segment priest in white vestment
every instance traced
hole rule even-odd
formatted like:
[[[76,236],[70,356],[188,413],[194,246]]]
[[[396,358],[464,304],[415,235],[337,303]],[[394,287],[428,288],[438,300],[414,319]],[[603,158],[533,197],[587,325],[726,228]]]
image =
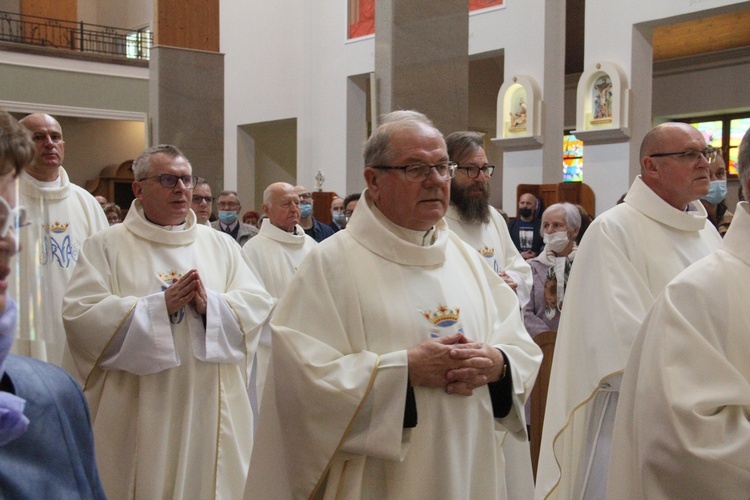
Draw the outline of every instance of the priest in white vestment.
[[[147,149],[134,161],[134,201],[123,224],[113,226],[86,240],[64,299],[63,314],[74,365],[83,380],[93,422],[97,460],[108,498],[241,498],[253,439],[253,418],[247,394],[248,375],[261,328],[274,303],[245,262],[239,246],[216,230],[198,223],[190,207],[191,189],[196,179],[187,160],[175,146],[163,145]]]
[[[716,150],[707,149],[704,136],[691,125],[679,123],[666,123],[653,128],[644,139],[640,151],[641,175],[636,178],[622,203],[596,218],[583,238],[571,273],[559,326],[550,380],[535,492],[536,498],[603,498],[605,494],[610,442],[622,372],[636,334],[647,312],[657,296],[670,280],[686,267],[717,248],[722,238],[706,218],[706,212],[699,200],[709,189],[708,163],[715,158]]]
[[[489,164],[483,145],[483,135],[476,132],[462,131],[453,133],[446,137],[446,142],[449,158],[458,164],[455,177],[451,180],[450,203],[445,218],[450,228],[463,240],[477,250],[484,260],[516,293],[522,310],[529,301],[532,284],[532,272],[530,266],[518,251],[509,234],[507,224],[497,210],[489,204],[490,188],[490,179],[495,167]],[[519,440],[509,435],[503,446],[506,464],[506,476],[509,498],[532,498],[534,485],[529,443],[529,439]]]
[[[266,289],[273,298],[277,300],[282,296],[303,259],[318,243],[299,226],[300,212],[300,199],[293,185],[282,182],[270,184],[265,190],[262,211],[266,216],[256,237],[250,239],[243,247],[243,252],[264,284]],[[271,351],[271,335],[269,327],[264,326],[256,354],[255,372],[256,376],[256,394],[251,399],[255,398],[258,404],[261,400]]]
[[[53,117],[45,114],[31,114],[19,121],[31,132],[37,151],[35,159],[19,176],[19,204],[26,207],[29,225],[19,235],[24,252],[19,255],[19,288],[10,290],[19,305],[19,337],[14,344],[14,352],[62,366],[65,353],[66,341],[62,318],[62,297],[75,267],[84,239],[109,226],[101,206],[89,192],[71,182],[63,166],[65,147],[61,126]]]
[[[747,498],[750,491],[750,410],[750,310],[747,299],[750,280],[750,204],[741,201],[737,206],[733,220],[719,249],[686,269],[671,282],[657,299],[636,338],[625,371],[614,429],[607,497],[612,499]],[[745,135],[740,147],[738,169],[744,192],[750,192],[750,132]]]
[[[381,125],[368,141],[365,152],[367,187],[345,230],[319,245],[306,257],[274,312],[272,355],[245,498],[300,498],[320,494],[327,498],[506,498],[502,444],[508,433],[525,435],[523,404],[533,384],[542,353],[525,332],[514,292],[487,266],[477,252],[449,231],[443,217],[449,201],[449,186],[455,165],[449,162],[444,139],[423,115],[412,112],[417,118],[406,118]]]

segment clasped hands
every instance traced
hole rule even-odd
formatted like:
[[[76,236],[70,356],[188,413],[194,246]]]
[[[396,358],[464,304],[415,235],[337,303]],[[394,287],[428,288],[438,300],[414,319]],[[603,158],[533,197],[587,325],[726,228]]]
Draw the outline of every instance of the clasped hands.
[[[449,336],[426,340],[407,351],[410,383],[414,386],[443,388],[447,394],[471,395],[474,389],[498,380],[503,371],[504,361],[502,353],[497,349],[484,343],[473,342],[460,333]]]
[[[178,311],[186,305],[191,304],[199,314],[205,315],[207,306],[207,295],[205,287],[196,269],[192,269],[176,281],[164,291],[168,314],[171,315]]]

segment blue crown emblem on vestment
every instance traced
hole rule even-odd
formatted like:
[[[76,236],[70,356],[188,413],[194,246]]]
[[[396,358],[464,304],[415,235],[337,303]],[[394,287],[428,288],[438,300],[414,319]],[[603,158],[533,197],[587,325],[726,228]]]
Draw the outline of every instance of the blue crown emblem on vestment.
[[[490,248],[486,246],[484,248],[478,249],[479,253],[484,257],[486,258],[490,258],[494,257],[494,248]]]
[[[55,221],[54,223],[48,226],[48,230],[54,233],[59,234],[64,233],[67,229],[69,225],[69,223],[65,223],[65,224],[58,222],[60,221]]]
[[[157,274],[159,277],[165,284],[170,285],[174,284],[177,280],[179,280],[183,275],[177,271],[173,269],[165,273],[157,272]],[[167,287],[162,287],[165,288]]]

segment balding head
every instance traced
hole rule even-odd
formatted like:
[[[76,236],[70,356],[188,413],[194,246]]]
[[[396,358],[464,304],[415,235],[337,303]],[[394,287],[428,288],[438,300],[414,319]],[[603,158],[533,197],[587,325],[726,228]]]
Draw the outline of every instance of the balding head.
[[[641,173],[643,182],[662,199],[678,210],[684,210],[689,203],[706,195],[710,187],[709,164],[702,154],[694,154],[706,150],[706,142],[701,132],[691,125],[683,123],[668,122],[657,126],[645,136],[640,149]],[[684,155],[671,153],[689,153]]]
[[[264,192],[263,197],[263,214],[267,216],[270,223],[279,228],[287,232],[293,232],[300,219],[300,199],[296,188],[290,184],[283,182],[277,182],[268,186]]]
[[[48,182],[53,181],[59,177],[59,169],[62,165],[64,160],[64,141],[60,124],[52,116],[45,114],[30,114],[19,121],[31,132],[37,151],[34,161],[28,166],[27,171],[31,176],[38,180]]]

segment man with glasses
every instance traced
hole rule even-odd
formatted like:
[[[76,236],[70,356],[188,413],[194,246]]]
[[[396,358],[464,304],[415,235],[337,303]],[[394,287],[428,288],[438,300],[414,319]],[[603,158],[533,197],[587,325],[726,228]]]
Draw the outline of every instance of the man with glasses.
[[[750,338],[747,333],[750,322],[747,294],[750,277],[750,207],[746,201],[736,204],[735,217],[722,242],[721,248],[692,265],[672,280],[655,302],[636,337],[625,371],[613,436],[610,473],[607,498],[618,499],[651,498],[746,498],[750,487],[750,427],[748,423],[750,384]],[[740,185],[750,190],[750,131],[746,131],[739,147],[737,163]]]
[[[21,245],[28,250],[19,254],[20,288],[11,292],[19,303],[19,338],[14,345],[14,352],[62,366],[65,349],[65,335],[62,320],[62,296],[76,264],[81,246],[86,238],[110,225],[98,201],[84,189],[70,182],[67,172],[63,167],[65,144],[60,124],[51,116],[44,114],[31,114],[19,120],[30,132],[36,148],[35,160],[19,175],[19,203],[27,207],[30,225],[21,236]]]
[[[699,200],[709,192],[709,164],[716,158],[716,150],[707,147],[702,133],[690,125],[682,123],[663,123],[647,133],[640,147],[641,174],[634,180],[623,202],[597,217],[589,227],[579,247],[568,285],[558,331],[547,402],[535,495],[543,499],[549,494],[562,498],[605,498],[609,459],[609,447],[622,374],[636,333],[653,302],[668,282],[689,265],[716,249],[722,239],[706,218],[706,211]]]
[[[258,234],[258,229],[252,225],[243,223],[239,218],[241,208],[241,204],[236,191],[222,191],[219,195],[217,204],[219,220],[210,223],[213,228],[228,234],[242,246],[251,238]]]
[[[447,149],[450,159],[458,164],[455,177],[451,180],[450,193],[450,203],[445,218],[451,230],[475,249],[494,272],[515,291],[522,310],[529,301],[532,284],[531,267],[520,254],[511,239],[506,222],[494,207],[489,204],[490,190],[490,179],[495,167],[489,164],[483,145],[483,135],[477,132],[463,131],[450,134],[446,138]],[[506,476],[509,498],[531,498],[533,494],[533,478],[529,442],[525,434],[520,440],[509,435],[502,449],[506,458]]]
[[[247,394],[248,379],[261,328],[274,302],[244,260],[239,247],[219,232],[198,223],[190,208],[191,192],[196,180],[189,162],[175,146],[161,145],[146,149],[133,163],[135,199],[123,223],[96,234],[86,241],[64,299],[63,312],[71,353],[91,409],[98,463],[107,495],[112,498],[237,498],[242,494],[253,438],[253,416]]]
[[[525,433],[523,403],[533,383],[542,354],[524,330],[516,296],[468,245],[451,232],[443,218],[449,203],[449,189],[456,165],[450,162],[442,135],[425,116],[411,111],[412,115],[391,121],[387,115],[364,147],[366,189],[344,232],[313,249],[303,261],[275,311],[271,324],[273,334],[272,357],[245,498],[309,498],[316,494],[346,498],[468,498],[475,496],[498,498],[505,497],[504,464],[501,448],[506,433]]]
[[[193,186],[191,208],[196,216],[197,223],[210,226],[211,225],[209,221],[212,211],[213,203],[214,199],[212,195],[210,186],[206,180],[199,177],[197,182],[194,187]]]

